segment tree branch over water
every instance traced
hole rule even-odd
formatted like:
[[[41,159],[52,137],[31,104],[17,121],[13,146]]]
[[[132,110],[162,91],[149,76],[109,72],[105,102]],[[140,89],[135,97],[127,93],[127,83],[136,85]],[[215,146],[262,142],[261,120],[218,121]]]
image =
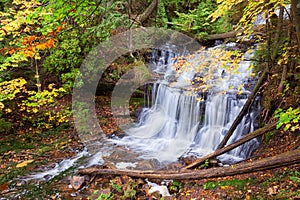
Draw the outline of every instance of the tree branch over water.
[[[272,124],[267,125],[253,132],[248,134],[242,138],[235,142],[227,146],[220,149],[218,149],[212,153],[200,158],[196,160],[192,163],[183,168],[185,169],[190,169],[198,166],[204,162],[205,160],[218,156],[227,152],[243,144],[252,139],[262,135],[271,130],[275,129],[276,125],[276,123],[272,123]]]
[[[239,124],[248,110],[256,96],[260,88],[263,84],[267,76],[269,70],[268,69],[266,67],[263,73],[259,79],[251,94],[247,100],[245,104],[239,114],[235,120],[227,133],[219,145],[217,149],[220,149],[224,147],[232,135],[236,128]]]

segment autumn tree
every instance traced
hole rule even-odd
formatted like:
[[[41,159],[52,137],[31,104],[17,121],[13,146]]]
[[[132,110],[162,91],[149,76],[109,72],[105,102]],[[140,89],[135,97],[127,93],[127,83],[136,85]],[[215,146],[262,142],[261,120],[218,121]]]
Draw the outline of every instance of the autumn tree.
[[[0,30],[0,59],[1,63],[0,68],[1,73],[0,82],[0,114],[1,120],[9,123],[14,121],[18,122],[17,127],[25,125],[37,127],[41,129],[53,127],[67,121],[67,118],[70,114],[70,110],[66,109],[53,110],[49,108],[57,106],[56,97],[72,92],[72,84],[82,61],[89,51],[99,43],[117,32],[117,27],[125,27],[129,24],[127,20],[127,15],[122,15],[123,5],[121,2],[102,1],[72,1],[58,0],[53,2],[32,0],[28,1],[12,0],[1,4],[1,8],[0,17],[1,21]],[[13,116],[8,120],[7,116]]]

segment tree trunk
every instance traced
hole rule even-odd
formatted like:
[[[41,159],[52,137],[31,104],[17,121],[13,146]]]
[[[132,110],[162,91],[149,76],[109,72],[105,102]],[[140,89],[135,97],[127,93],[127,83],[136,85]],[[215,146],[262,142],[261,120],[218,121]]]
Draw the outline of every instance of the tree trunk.
[[[278,20],[276,33],[275,38],[275,43],[278,44],[274,46],[276,46],[280,44],[280,38],[283,31],[283,23],[284,19],[283,21],[284,15],[284,7],[282,6],[280,6],[280,10]]]
[[[286,80],[287,74],[287,65],[285,65],[287,64],[283,65],[283,68],[282,75],[280,83],[278,87],[278,94],[282,95],[284,87],[284,84]]]
[[[203,170],[190,170],[181,172],[177,171],[150,171],[128,170],[100,169],[94,168],[89,168],[81,170],[77,173],[84,175],[125,175],[133,177],[145,178],[162,179],[170,179],[175,180],[208,178],[230,176],[240,174],[271,169],[279,167],[291,165],[300,163],[300,149],[290,151],[271,157],[255,161],[256,162],[241,163],[227,167],[212,168]]]
[[[293,21],[296,29],[298,44],[298,50],[300,54],[300,0],[291,0],[291,5],[292,11],[294,15],[294,19]]]
[[[258,81],[250,96],[247,100],[245,104],[237,117],[221,142],[218,146],[217,149],[220,149],[224,147],[232,135],[236,128],[239,124],[244,116],[247,112],[253,101],[256,95],[260,88],[263,84],[266,77],[267,77],[268,69],[266,68],[261,76]]]
[[[217,150],[207,155],[196,160],[190,164],[184,167],[184,169],[190,169],[198,166],[204,162],[205,160],[218,156],[227,152],[243,144],[252,139],[262,135],[271,130],[275,129],[276,125],[276,123],[272,123],[272,124],[267,125],[253,132],[248,134],[242,138],[235,142],[223,148]]]
[[[137,21],[141,24],[146,20],[148,19],[151,14],[154,10],[159,5],[160,1],[161,0],[153,0],[151,4],[147,7],[145,11],[137,17]]]

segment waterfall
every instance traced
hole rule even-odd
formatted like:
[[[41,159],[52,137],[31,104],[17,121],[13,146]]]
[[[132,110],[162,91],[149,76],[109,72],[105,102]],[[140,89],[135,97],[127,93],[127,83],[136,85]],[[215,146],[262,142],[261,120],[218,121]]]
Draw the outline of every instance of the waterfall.
[[[114,138],[111,141],[118,146],[125,146],[133,151],[138,153],[138,158],[143,159],[156,159],[161,162],[171,162],[176,161],[179,157],[192,155],[200,157],[205,155],[214,151],[223,138],[238,115],[246,101],[250,92],[249,88],[243,88],[243,93],[239,94],[233,90],[227,89],[231,86],[235,88],[242,84],[247,82],[249,78],[249,61],[241,61],[238,75],[227,74],[221,69],[217,69],[214,73],[219,74],[223,79],[219,82],[212,80],[211,82],[214,86],[209,92],[192,92],[188,89],[189,85],[186,80],[192,80],[197,76],[196,72],[192,69],[182,73],[178,78],[173,66],[176,59],[174,54],[170,51],[160,51],[154,50],[151,69],[156,73],[162,74],[162,78],[153,84],[152,95],[152,106],[148,106],[143,108],[139,115],[137,124],[133,127],[125,131],[127,135],[122,138]],[[252,151],[258,147],[258,141],[254,139],[229,152],[218,157],[223,163],[233,163],[245,159],[251,155]],[[259,105],[256,101],[250,112],[244,117],[228,142],[230,144],[255,129],[255,119],[259,110]],[[220,93],[225,87],[228,91],[225,93]]]
[[[54,168],[44,172],[39,172],[26,178],[26,180],[46,178],[45,179],[51,178],[72,166],[79,165],[75,163],[80,159],[84,159],[84,165],[79,167],[87,167],[95,165],[105,165],[106,162],[114,164],[118,168],[132,168],[144,170],[148,170],[160,169],[169,163],[176,161],[181,157],[192,156],[200,157],[214,151],[225,135],[238,115],[250,94],[252,86],[254,82],[249,81],[249,61],[241,61],[239,64],[239,74],[233,74],[227,73],[221,68],[217,67],[215,68],[212,80],[208,80],[212,87],[207,91],[192,91],[189,89],[195,86],[187,82],[187,80],[197,82],[196,78],[202,76],[200,72],[195,72],[194,67],[177,76],[173,66],[179,55],[174,55],[171,48],[164,50],[154,50],[149,68],[155,73],[161,75],[161,78],[152,84],[145,85],[145,101],[144,108],[139,112],[138,121],[134,126],[128,129],[124,130],[126,134],[122,137],[115,136],[109,139],[104,137],[100,140],[95,141],[90,144],[89,148],[97,149],[97,151],[91,155],[85,150],[74,157],[63,161],[57,164]],[[252,104],[250,111],[245,115],[228,142],[229,144],[237,140],[255,129],[256,125],[256,117],[259,111],[259,99],[256,99]],[[218,157],[221,162],[230,164],[248,158],[251,154],[259,145],[257,139],[252,139],[246,143]],[[189,61],[192,67],[210,56],[205,49]],[[236,90],[241,84],[245,84],[240,95]],[[244,54],[245,60],[250,60],[251,54],[247,53]],[[149,88],[152,88],[151,94],[149,94]],[[235,46],[231,43],[226,46]],[[219,92],[226,90],[226,92]]]

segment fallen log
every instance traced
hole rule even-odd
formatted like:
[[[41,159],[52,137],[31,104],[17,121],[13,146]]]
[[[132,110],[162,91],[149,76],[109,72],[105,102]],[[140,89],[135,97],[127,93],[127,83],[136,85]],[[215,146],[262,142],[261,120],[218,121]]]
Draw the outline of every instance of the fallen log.
[[[267,76],[269,70],[266,67],[262,74],[253,90],[252,90],[251,94],[247,100],[239,114],[236,118],[232,125],[221,142],[218,146],[217,149],[220,149],[224,147],[232,135],[236,128],[239,124],[250,107],[257,94],[257,93],[263,84]]]
[[[236,38],[238,35],[242,35],[245,30],[241,29],[237,30],[235,30],[223,33],[215,34],[213,34],[205,36],[203,40],[220,40],[232,38]],[[263,28],[264,27],[260,25],[256,25],[252,27],[251,30],[253,33],[253,35],[260,35],[265,34],[261,31]]]
[[[205,40],[217,40],[231,38],[235,38],[238,32],[239,31],[234,30],[234,31],[227,32],[225,33],[217,34],[207,35],[205,38]]]
[[[182,172],[178,171],[150,171],[128,170],[104,169],[90,168],[84,169],[77,172],[82,175],[125,175],[133,177],[145,178],[162,179],[171,179],[175,180],[184,179],[193,179],[208,178],[230,176],[240,174],[271,169],[279,167],[291,165],[300,163],[300,149],[290,151],[271,157],[255,161],[256,162],[241,163],[227,167],[212,168],[208,169],[198,170],[190,170]]]
[[[252,139],[264,134],[265,133],[274,129],[275,129],[276,125],[276,123],[272,123],[254,131],[254,132],[248,134],[243,137],[235,142],[227,146],[217,150],[207,155],[196,160],[190,164],[184,167],[184,169],[190,169],[198,166],[204,162],[205,160],[218,156],[231,150],[243,144]]]

